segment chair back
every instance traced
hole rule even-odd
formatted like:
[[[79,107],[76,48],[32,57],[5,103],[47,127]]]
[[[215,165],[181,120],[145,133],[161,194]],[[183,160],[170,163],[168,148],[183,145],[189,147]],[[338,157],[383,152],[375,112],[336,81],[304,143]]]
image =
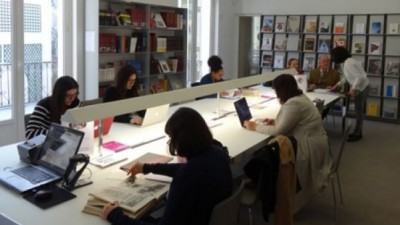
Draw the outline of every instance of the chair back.
[[[237,223],[237,218],[236,216],[238,213],[241,202],[242,193],[244,188],[245,183],[244,179],[238,188],[232,195],[215,206],[212,212],[210,219],[209,225],[232,225]]]
[[[333,154],[330,148],[330,152],[334,160],[334,164],[331,173],[336,173],[338,170],[339,166],[342,156],[345,145],[346,144],[349,133],[351,126],[351,124],[348,124],[345,129],[344,135],[343,135],[339,150],[335,159],[334,154]]]

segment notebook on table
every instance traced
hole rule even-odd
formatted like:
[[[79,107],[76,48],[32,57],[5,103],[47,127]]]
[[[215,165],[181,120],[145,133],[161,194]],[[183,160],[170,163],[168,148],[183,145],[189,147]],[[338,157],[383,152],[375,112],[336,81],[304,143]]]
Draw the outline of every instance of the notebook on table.
[[[29,164],[22,162],[17,167],[6,170],[0,170],[0,182],[6,186],[11,188],[21,193],[28,191],[43,185],[58,181],[62,179],[69,163],[70,158],[76,154],[82,141],[84,134],[83,132],[56,124],[51,124],[49,131],[40,150],[39,157],[36,165]]]
[[[253,119],[250,109],[246,100],[246,98],[242,98],[234,102],[234,106],[240,122],[241,126],[245,127],[244,126],[244,121],[253,121],[257,123],[262,123],[263,120],[261,119]]]
[[[168,116],[169,104],[164,104],[166,105],[155,106],[157,107],[152,107],[147,109],[141,125],[142,127],[151,125],[164,121],[167,117]]]

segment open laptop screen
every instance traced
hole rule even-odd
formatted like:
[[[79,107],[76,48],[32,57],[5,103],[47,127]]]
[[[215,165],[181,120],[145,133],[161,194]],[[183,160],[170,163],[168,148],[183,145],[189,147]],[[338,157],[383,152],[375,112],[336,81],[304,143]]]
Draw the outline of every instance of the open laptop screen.
[[[69,163],[69,159],[76,154],[78,150],[84,135],[84,133],[80,131],[67,127],[62,126],[57,124],[51,124],[50,128],[41,150],[41,156],[37,164],[43,165],[47,167],[60,174],[64,173]]]

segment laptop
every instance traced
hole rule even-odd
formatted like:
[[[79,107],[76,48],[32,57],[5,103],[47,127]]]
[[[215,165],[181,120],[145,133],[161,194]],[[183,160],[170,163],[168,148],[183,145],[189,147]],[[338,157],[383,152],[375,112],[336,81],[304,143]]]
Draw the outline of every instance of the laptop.
[[[147,109],[141,125],[142,127],[151,125],[164,121],[167,117],[169,108],[169,104],[164,104],[166,105],[155,106],[157,107],[152,107]]]
[[[69,163],[70,158],[75,155],[78,151],[84,135],[83,132],[52,123],[50,127],[49,131],[40,150],[39,157],[37,165],[29,164],[22,162],[16,167],[0,171],[0,183],[21,193],[34,189],[43,185],[58,181],[62,179]]]
[[[259,118],[257,119],[253,119],[250,109],[246,100],[244,97],[234,102],[234,106],[237,114],[240,121],[241,126],[244,127],[244,121],[252,120],[253,121],[257,123],[263,123],[263,119]]]

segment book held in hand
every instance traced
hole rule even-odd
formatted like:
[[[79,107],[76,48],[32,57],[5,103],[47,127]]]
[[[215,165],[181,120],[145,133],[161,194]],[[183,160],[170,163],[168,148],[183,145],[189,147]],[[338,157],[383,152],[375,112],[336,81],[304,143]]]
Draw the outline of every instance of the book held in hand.
[[[159,202],[165,195],[169,189],[169,183],[137,178],[133,180],[129,178],[118,185],[107,187],[97,192],[88,194],[92,197],[87,202],[82,211],[89,214],[100,216],[103,207],[110,202],[118,201],[125,214],[133,218],[140,218]]]

